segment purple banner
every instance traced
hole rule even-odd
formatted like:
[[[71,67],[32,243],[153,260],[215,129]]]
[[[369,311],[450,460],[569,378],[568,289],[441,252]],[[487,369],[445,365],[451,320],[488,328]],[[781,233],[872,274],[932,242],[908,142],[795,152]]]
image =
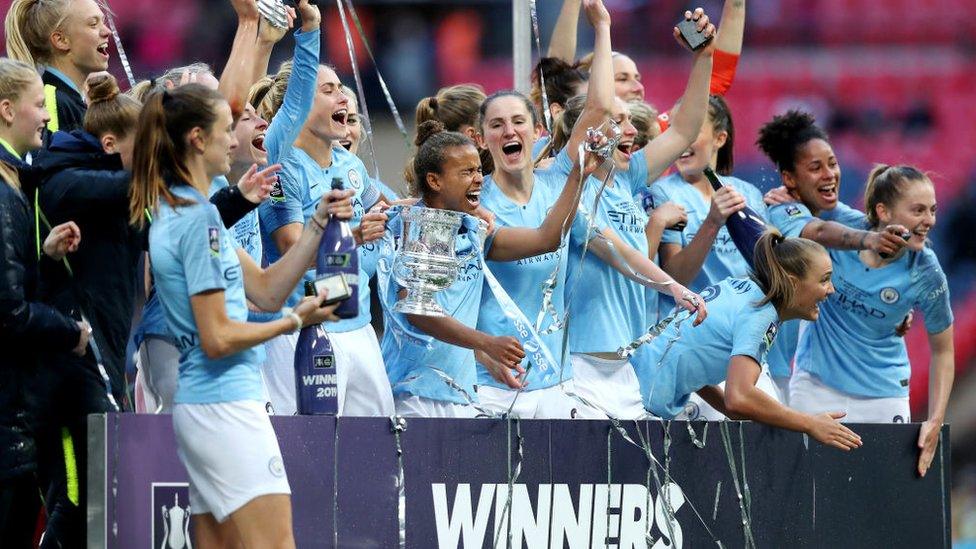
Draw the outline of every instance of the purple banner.
[[[398,467],[397,440],[386,418],[273,417],[292,491],[295,538],[299,547],[399,547],[402,508],[405,547],[662,548],[717,546],[732,547],[950,547],[948,448],[942,448],[924,480],[914,474],[918,425],[856,425],[865,446],[849,453],[827,448],[802,435],[750,423],[688,423],[630,422],[617,428],[603,421],[407,420],[399,437],[403,468]],[[186,548],[188,502],[185,472],[176,455],[170,416],[116,415],[91,417],[90,546]],[[401,474],[406,483],[402,496],[397,484]]]

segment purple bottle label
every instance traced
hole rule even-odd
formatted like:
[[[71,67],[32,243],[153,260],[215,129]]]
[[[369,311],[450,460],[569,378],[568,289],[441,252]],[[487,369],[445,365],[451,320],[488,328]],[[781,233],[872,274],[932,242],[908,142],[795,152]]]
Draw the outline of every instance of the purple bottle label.
[[[302,415],[335,415],[338,411],[338,388],[335,358],[326,331],[319,326],[313,326],[302,329],[296,349],[295,367],[297,402],[298,413]]]

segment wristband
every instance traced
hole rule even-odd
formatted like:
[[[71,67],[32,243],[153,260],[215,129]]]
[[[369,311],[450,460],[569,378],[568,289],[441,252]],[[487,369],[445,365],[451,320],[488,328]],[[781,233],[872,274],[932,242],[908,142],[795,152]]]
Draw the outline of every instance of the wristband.
[[[317,220],[314,214],[310,218],[310,219],[318,228],[324,232],[325,230],[325,225]]]
[[[283,307],[282,312],[283,316],[291,318],[295,322],[296,326],[293,330],[288,333],[293,333],[301,330],[303,326],[303,322],[300,316],[295,313],[292,308],[288,307]]]

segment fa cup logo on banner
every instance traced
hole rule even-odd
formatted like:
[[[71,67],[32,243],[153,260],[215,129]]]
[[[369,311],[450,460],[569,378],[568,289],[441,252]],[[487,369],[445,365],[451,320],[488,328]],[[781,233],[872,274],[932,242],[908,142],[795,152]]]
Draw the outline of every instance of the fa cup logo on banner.
[[[188,495],[188,483],[152,483],[152,506],[153,510],[152,535],[152,549],[192,549],[192,545],[190,533],[190,518],[191,512]]]

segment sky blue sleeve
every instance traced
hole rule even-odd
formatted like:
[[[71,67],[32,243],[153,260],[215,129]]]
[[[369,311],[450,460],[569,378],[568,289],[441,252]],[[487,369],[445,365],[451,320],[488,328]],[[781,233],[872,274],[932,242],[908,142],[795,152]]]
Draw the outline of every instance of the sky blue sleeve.
[[[839,202],[834,209],[820,212],[819,217],[822,219],[836,222],[855,229],[867,229],[867,218],[864,213],[843,203]]]
[[[649,186],[654,208],[658,207],[672,200],[664,186],[658,183],[655,183]],[[665,229],[662,234],[661,239],[661,244],[676,244],[681,245],[681,231],[670,229]]]
[[[784,236],[791,237],[799,237],[807,224],[814,219],[808,208],[800,202],[772,205],[767,209],[768,222],[779,230]]]
[[[304,224],[302,182],[292,170],[283,170],[278,174],[282,197],[273,196],[269,199],[264,201],[259,207],[259,214],[262,231],[269,235],[281,227],[293,223],[299,223]],[[301,169],[296,166],[291,166],[296,169]]]
[[[762,192],[756,187],[750,184],[744,189],[748,205],[757,213],[762,217],[768,221],[768,208],[764,201]]]
[[[281,107],[272,120],[266,132],[265,147],[268,153],[268,164],[277,163],[288,156],[294,141],[303,126],[312,107],[316,87],[320,45],[320,29],[304,33],[299,29],[295,34],[295,50],[293,66]]]
[[[746,305],[740,310],[733,336],[731,356],[741,355],[750,357],[762,364],[769,349],[772,345],[778,330],[777,318],[775,310],[772,306],[766,306],[755,308],[751,303]]]
[[[549,170],[555,170],[567,174],[572,171],[573,163],[578,161],[570,158],[566,148],[564,147],[556,156],[554,162],[549,168]]]
[[[222,223],[215,208],[207,204],[181,208],[180,215],[186,216],[175,229],[181,231],[178,237],[179,249],[187,284],[188,294],[192,296],[210,290],[222,290],[226,288],[220,258],[222,234],[221,235]]]
[[[923,252],[927,257],[919,267],[920,273],[920,283],[916,306],[924,313],[924,322],[928,333],[933,334],[939,333],[950,327],[954,320],[951,308],[950,295],[946,278],[933,251],[927,248]]]

